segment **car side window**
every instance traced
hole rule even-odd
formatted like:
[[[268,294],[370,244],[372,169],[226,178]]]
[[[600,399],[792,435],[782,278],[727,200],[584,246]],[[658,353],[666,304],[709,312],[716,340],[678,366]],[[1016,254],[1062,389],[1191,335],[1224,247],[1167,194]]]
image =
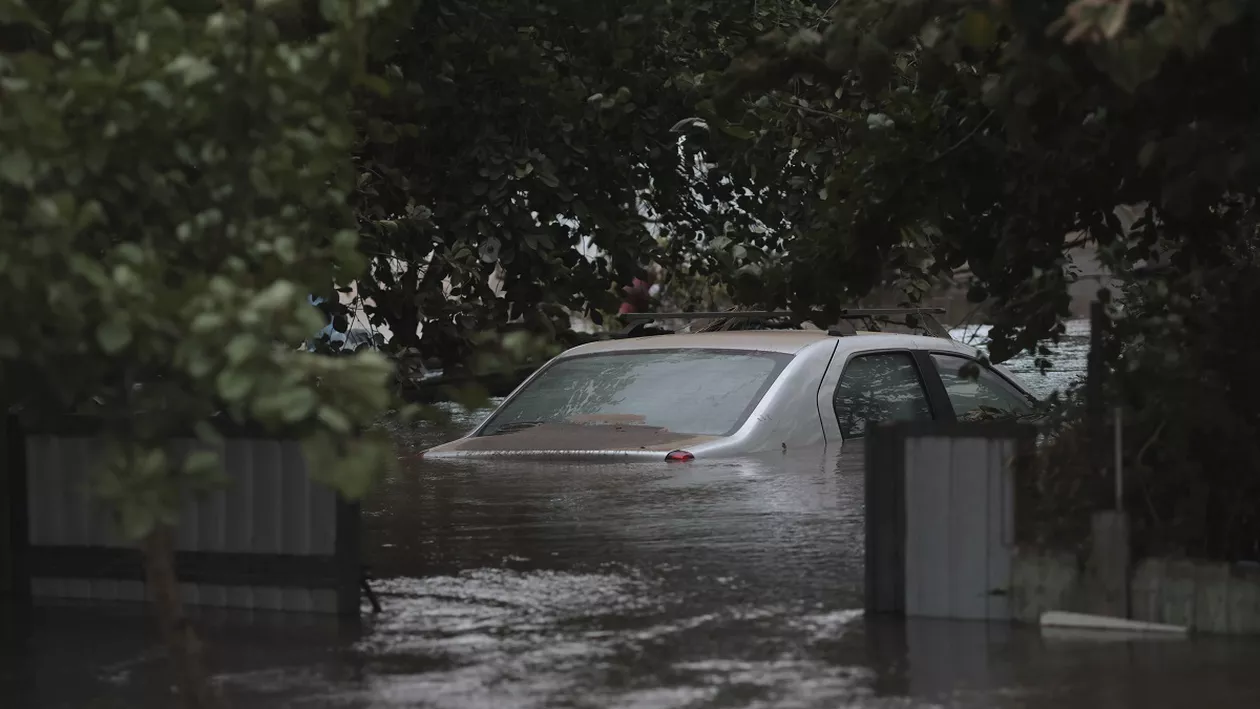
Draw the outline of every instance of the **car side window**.
[[[938,371],[957,419],[961,421],[1016,417],[1026,415],[1034,411],[1031,402],[1021,393],[997,374],[969,358],[959,356],[932,354],[932,359]],[[978,368],[978,377],[963,375],[963,368],[970,363]]]
[[[867,422],[932,420],[932,413],[918,369],[910,354],[902,352],[860,355],[849,361],[839,381],[833,400],[833,406],[842,435],[845,439],[861,437],[865,434]]]

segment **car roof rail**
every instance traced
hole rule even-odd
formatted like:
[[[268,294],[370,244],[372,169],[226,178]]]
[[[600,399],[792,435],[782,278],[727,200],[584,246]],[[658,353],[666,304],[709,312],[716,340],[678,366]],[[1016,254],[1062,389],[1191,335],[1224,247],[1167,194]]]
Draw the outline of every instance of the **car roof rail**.
[[[921,329],[931,336],[953,340],[948,330],[936,316],[948,312],[942,308],[902,307],[900,308],[854,308],[841,310],[837,324],[827,329],[829,335],[838,336],[858,334],[851,321],[856,320],[864,321],[867,331],[881,332],[880,322],[905,326],[911,330]],[[899,322],[892,319],[899,316],[903,319]]]
[[[860,334],[852,321],[862,321],[867,332],[881,332],[880,322],[904,326],[912,330],[919,329],[931,336],[952,339],[948,331],[935,316],[946,313],[945,308],[902,307],[898,308],[847,308],[839,311],[837,322],[826,330],[830,336],[842,336]],[[641,332],[648,322],[666,320],[714,320],[700,331],[731,330],[737,321],[750,321],[787,320],[799,326],[803,322],[820,319],[821,313],[812,316],[802,315],[789,311],[743,311],[733,310],[723,311],[625,313],[618,316],[628,325],[620,335],[624,337],[633,337],[637,328]],[[899,316],[903,319],[900,323],[892,319]]]
[[[789,311],[739,311],[734,309],[726,311],[649,312],[645,313],[622,313],[617,316],[628,325],[614,336],[623,338],[644,336],[654,334],[673,334],[672,330],[657,329],[653,332],[648,330],[648,323],[654,321],[681,320],[685,321],[706,320],[714,321],[699,331],[708,331],[732,329],[734,323],[740,321],[767,321],[787,319],[797,326],[805,319]]]

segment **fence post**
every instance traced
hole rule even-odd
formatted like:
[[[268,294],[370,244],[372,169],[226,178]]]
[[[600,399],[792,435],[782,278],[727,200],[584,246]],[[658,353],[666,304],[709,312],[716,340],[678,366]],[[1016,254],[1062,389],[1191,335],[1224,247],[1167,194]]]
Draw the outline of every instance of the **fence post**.
[[[0,637],[7,635],[21,636],[30,620],[31,586],[28,563],[27,468],[25,437],[20,421],[16,415],[6,414],[0,439],[0,529],[0,631]]]
[[[1131,563],[1130,528],[1127,516],[1122,507],[1121,492],[1120,428],[1122,421],[1118,411],[1111,422],[1114,446],[1114,465],[1107,465],[1108,419],[1104,400],[1106,372],[1103,350],[1105,343],[1104,338],[1109,322],[1104,302],[1096,298],[1091,304],[1091,330],[1086,389],[1086,398],[1090,465],[1101,479],[1109,479],[1114,496],[1114,509],[1102,509],[1093,513],[1091,520],[1091,540],[1086,568],[1085,590],[1088,612],[1115,617],[1127,618],[1130,614],[1129,579]]]
[[[904,615],[905,610],[905,453],[905,439],[902,425],[873,423],[868,424],[865,452],[865,614]]]
[[[12,480],[14,473],[9,449],[11,436],[7,416],[4,429],[0,434],[0,493],[0,599],[10,599],[15,586],[13,562],[14,554],[12,519],[17,502],[13,489]]]
[[[360,594],[363,577],[363,569],[361,551],[361,507],[358,501],[347,501],[338,493],[336,512],[335,558],[337,571],[336,596],[336,614],[345,619],[358,619],[360,615]]]
[[[1106,325],[1106,314],[1105,307],[1101,300],[1095,299],[1090,306],[1090,343],[1087,360],[1086,384],[1085,388],[1087,425],[1089,433],[1089,462],[1093,469],[1101,473],[1104,468],[1103,448],[1105,420],[1104,409],[1104,389],[1105,369],[1103,360],[1104,332]]]

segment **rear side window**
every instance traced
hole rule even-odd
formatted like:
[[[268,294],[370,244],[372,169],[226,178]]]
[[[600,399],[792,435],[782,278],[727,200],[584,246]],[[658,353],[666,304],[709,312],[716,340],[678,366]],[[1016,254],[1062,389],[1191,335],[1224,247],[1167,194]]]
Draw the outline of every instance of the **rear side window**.
[[[849,361],[839,382],[832,402],[843,438],[856,438],[864,436],[868,422],[932,420],[932,413],[918,369],[912,357],[906,352],[863,355],[855,357]]]
[[[583,355],[560,360],[552,364],[493,415],[480,435],[492,435],[521,427],[545,423],[567,423],[648,425],[679,433],[726,436],[738,430],[793,355],[739,350],[678,349]]]
[[[968,358],[958,356],[933,354],[933,359],[957,419],[962,421],[1018,417],[1033,412],[1033,406],[1026,397],[998,375]],[[978,367],[978,377],[964,376],[961,369],[968,364]]]

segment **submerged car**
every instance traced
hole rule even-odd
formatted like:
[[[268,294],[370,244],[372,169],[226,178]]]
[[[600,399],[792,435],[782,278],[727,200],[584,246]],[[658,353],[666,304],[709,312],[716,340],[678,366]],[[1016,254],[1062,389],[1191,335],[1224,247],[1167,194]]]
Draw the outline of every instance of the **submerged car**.
[[[854,328],[708,331],[606,340],[581,345],[559,355],[530,376],[488,418],[464,437],[425,451],[425,458],[514,457],[588,457],[686,461],[698,458],[729,458],[769,452],[836,447],[864,435],[868,421],[949,421],[977,417],[1021,417],[1033,414],[1037,399],[1004,368],[985,364],[978,349],[954,341],[938,323],[925,334],[879,332]],[[922,317],[924,311],[898,311]]]

